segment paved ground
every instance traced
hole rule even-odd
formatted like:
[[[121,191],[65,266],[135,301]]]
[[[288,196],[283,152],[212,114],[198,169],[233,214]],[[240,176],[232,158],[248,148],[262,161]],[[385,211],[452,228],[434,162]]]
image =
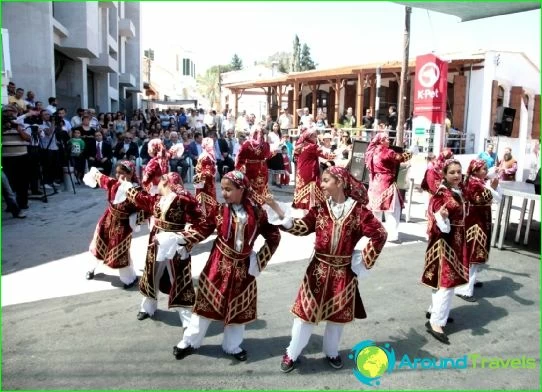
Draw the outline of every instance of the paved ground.
[[[488,264],[481,277],[485,285],[475,293],[480,300],[472,305],[454,297],[452,315],[456,321],[447,327],[452,344],[444,347],[425,332],[424,312],[430,300],[430,290],[418,284],[425,248],[422,195],[416,192],[412,223],[400,225],[402,244],[387,244],[371,275],[359,284],[369,318],[346,326],[341,345],[345,367],[338,371],[331,369],[322,359],[321,347],[323,326],[317,326],[297,370],[285,376],[279,370],[280,358],[289,342],[292,317],[289,311],[311,252],[313,240],[311,236],[301,239],[285,234],[272,263],[259,278],[259,320],[248,326],[244,346],[250,354],[247,363],[237,363],[221,354],[222,326],[214,322],[199,353],[177,362],[170,352],[182,335],[177,315],[165,309],[167,300],[162,296],[156,320],[137,321],[135,317],[141,297],[136,290],[124,291],[111,270],[102,268],[94,281],[84,280],[88,245],[98,216],[105,206],[104,191],[77,187],[77,196],[62,192],[52,197],[47,205],[33,200],[26,220],[15,220],[4,213],[2,225],[2,389],[356,389],[365,388],[352,374],[353,362],[346,357],[357,341],[371,339],[380,344],[389,343],[399,359],[406,353],[411,357],[461,357],[466,354],[478,353],[486,357],[509,359],[523,356],[536,358],[536,369],[396,370],[383,378],[380,389],[539,389],[540,344],[540,224],[536,221],[529,247],[517,247],[508,239],[506,251],[493,250]],[[137,268],[142,268],[146,238],[144,231],[135,238],[132,253]],[[209,240],[195,250],[193,261],[195,277],[203,266],[211,244]],[[282,201],[292,198],[287,189],[278,196]],[[508,238],[515,232],[512,224]],[[512,219],[519,213],[515,208]]]

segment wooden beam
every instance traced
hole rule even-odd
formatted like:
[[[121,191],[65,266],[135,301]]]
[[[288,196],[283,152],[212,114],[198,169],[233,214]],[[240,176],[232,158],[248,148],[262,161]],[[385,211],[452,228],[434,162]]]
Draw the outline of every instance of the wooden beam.
[[[316,120],[316,113],[317,95],[317,85],[315,84],[313,85],[311,85],[312,99],[312,114],[315,120]]]
[[[235,120],[237,120],[238,114],[238,102],[239,100],[238,91],[236,88],[234,91],[233,89],[234,95],[234,116]]]
[[[299,85],[297,81],[294,82],[293,99],[293,127],[297,129],[298,123],[298,116],[297,111],[298,107],[299,89]]]
[[[334,87],[335,93],[335,98],[334,119],[334,127],[339,121],[339,107],[340,91],[343,86],[344,88],[344,81],[346,80],[337,79],[335,83],[335,89]]]
[[[376,77],[372,77],[371,79],[370,96],[370,103],[369,105],[372,110],[373,117],[375,115],[376,107],[375,108],[376,102],[375,104],[376,98]]]
[[[356,88],[357,86],[356,105],[356,121],[357,119],[356,125],[358,128],[361,127],[363,114],[364,87],[364,74],[361,72],[358,73],[357,83]]]

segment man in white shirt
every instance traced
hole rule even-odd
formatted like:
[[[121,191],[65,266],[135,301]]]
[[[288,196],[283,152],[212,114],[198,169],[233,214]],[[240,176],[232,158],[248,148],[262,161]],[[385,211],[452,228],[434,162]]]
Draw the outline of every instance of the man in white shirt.
[[[77,111],[77,115],[73,116],[71,119],[70,124],[71,122],[71,127],[74,128],[81,126],[82,122],[82,117],[84,114],[84,109],[80,108],[78,108]]]
[[[48,101],[49,105],[46,108],[47,111],[52,115],[53,115],[56,113],[57,109],[57,105],[56,98],[54,97],[49,97]]]
[[[89,107],[88,112],[91,118],[90,122],[90,126],[95,129],[100,129],[100,124],[97,118],[96,117],[96,113],[95,109]]]
[[[291,116],[284,110],[286,109],[281,109],[279,118],[278,119],[280,129],[282,134],[287,131],[291,128],[293,124]]]
[[[310,108],[306,107],[302,109],[297,109],[297,113],[300,118],[300,124],[303,125],[308,126],[312,123],[311,120],[313,120],[311,115],[310,114],[309,109]]]

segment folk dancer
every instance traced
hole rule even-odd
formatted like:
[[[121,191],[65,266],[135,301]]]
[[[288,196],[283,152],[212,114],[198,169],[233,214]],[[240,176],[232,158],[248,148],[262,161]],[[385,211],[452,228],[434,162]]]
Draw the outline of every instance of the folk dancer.
[[[94,279],[96,268],[99,260],[111,268],[118,270],[120,279],[125,290],[133,287],[138,280],[133,265],[130,255],[130,249],[133,231],[139,231],[138,220],[138,208],[127,200],[126,193],[128,189],[138,182],[135,172],[135,165],[129,161],[121,161],[115,166],[116,178],[112,178],[103,174],[93,166],[84,177],[84,183],[93,188],[98,184],[103,189],[107,191],[108,207],[98,221],[89,249],[93,257],[90,268],[86,274],[86,280]],[[123,180],[125,185],[121,186]]]
[[[236,158],[235,169],[244,173],[248,179],[253,192],[253,198],[260,204],[264,203],[265,197],[268,193],[268,172],[267,161],[272,155],[269,144],[264,139],[264,132],[260,126],[252,130],[249,139],[243,143],[239,150],[238,154]]]
[[[323,350],[330,366],[337,369],[342,368],[343,363],[338,350],[344,324],[351,322],[356,318],[363,319],[366,315],[358,288],[358,277],[362,277],[374,264],[386,242],[387,232],[366,206],[367,194],[363,184],[357,181],[344,168],[332,167],[325,170],[322,176],[321,185],[325,199],[324,203],[310,209],[305,217],[294,219],[297,210],[288,207],[285,203],[281,206],[270,196],[267,201],[271,211],[269,212],[270,222],[281,225],[281,229],[295,235],[303,236],[316,232],[315,250],[304,276],[302,284],[292,309],[295,316],[290,343],[281,361],[281,371],[287,373],[294,369],[296,360],[308,342],[315,325],[322,321],[326,322],[323,343]],[[368,237],[369,241],[362,250],[360,242],[361,237]]]
[[[181,233],[178,243],[190,247],[211,235],[216,228],[217,234],[209,259],[200,275],[196,302],[189,327],[185,330],[182,339],[173,349],[173,354],[178,361],[200,347],[210,323],[214,320],[224,322],[224,336],[222,346],[224,352],[240,361],[247,360],[247,352],[241,347],[245,326],[256,319],[257,293],[256,278],[267,265],[278,246],[280,241],[280,232],[276,227],[268,223],[267,213],[252,199],[252,192],[248,178],[241,171],[233,171],[225,174],[221,182],[222,194],[226,202],[219,206],[213,219],[208,219],[205,224],[195,225]],[[265,243],[257,253],[253,250],[255,240],[260,234],[265,239]]]
[[[215,181],[217,168],[214,145],[214,139],[207,137],[202,140],[202,146],[203,152],[199,157],[195,169],[195,175],[193,180],[197,199],[205,215],[209,216],[216,207],[217,206]]]
[[[477,282],[477,278],[479,270],[479,265],[487,263],[490,249],[490,242],[492,226],[492,213],[491,206],[492,202],[500,200],[499,185],[499,179],[496,177],[490,180],[487,179],[488,170],[486,162],[481,159],[475,159],[470,162],[464,184],[463,189],[465,201],[469,204],[465,222],[466,235],[467,257],[470,264],[469,269],[469,281],[467,285],[462,286],[455,288],[455,294],[461,298],[469,302],[475,302],[476,298],[473,295],[474,287],[478,288],[483,286],[483,282]]]
[[[329,153],[325,153],[317,143],[317,133],[315,129],[305,129],[296,143],[294,149],[294,161],[296,164],[296,179],[293,204],[292,205],[295,209],[309,210],[313,207],[324,202],[324,197],[320,187],[320,177],[319,158],[330,159],[334,159],[336,155]]]
[[[138,320],[143,320],[154,315],[157,309],[158,291],[169,295],[168,308],[178,308],[182,324],[185,328],[190,320],[191,310],[195,300],[195,294],[192,282],[190,256],[184,248],[179,248],[176,242],[174,233],[183,230],[186,224],[200,224],[205,218],[195,198],[183,188],[181,179],[178,173],[172,172],[163,175],[157,187],[159,195],[151,195],[139,188],[131,188],[128,192],[128,200],[152,216],[150,224],[150,231],[144,270],[139,286],[140,292],[144,296],[137,316]]]
[[[385,132],[377,133],[370,143],[365,154],[365,163],[370,173],[369,190],[368,188],[369,200],[369,207],[378,219],[382,220],[383,215],[385,215],[385,226],[388,233],[388,241],[398,241],[398,227],[400,220],[401,211],[404,207],[402,198],[397,186],[396,177],[401,162],[409,161],[412,156],[411,152],[398,153],[389,147],[390,143],[389,137]]]
[[[454,160],[447,160],[443,166],[443,182],[429,203],[428,220],[428,244],[425,256],[425,262],[421,282],[433,289],[432,303],[426,315],[430,320],[425,324],[428,332],[442,343],[449,344],[449,339],[443,329],[447,323],[453,320],[448,318],[455,287],[469,283],[469,263],[467,257],[467,252],[465,234],[465,227],[466,205],[460,188],[462,177],[460,161]]]

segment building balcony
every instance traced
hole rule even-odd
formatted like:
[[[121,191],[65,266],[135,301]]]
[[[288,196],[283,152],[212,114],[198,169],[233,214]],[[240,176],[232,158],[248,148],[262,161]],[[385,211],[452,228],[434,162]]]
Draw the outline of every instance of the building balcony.
[[[119,35],[119,36],[124,37],[128,39],[136,37],[135,36],[135,27],[131,20],[124,18],[126,19],[121,19],[120,18],[118,27]]]
[[[136,87],[136,80],[135,76],[131,73],[126,72],[126,73],[121,74],[119,77],[119,85],[125,87],[132,87],[132,88]]]
[[[112,57],[107,53],[101,53],[97,59],[91,59],[88,64],[88,68],[93,71],[98,72],[104,72],[108,73],[113,72],[118,72],[118,62]]]
[[[108,90],[109,96],[109,98],[118,101],[119,99],[119,94],[118,89],[117,89],[113,87],[109,86]]]

